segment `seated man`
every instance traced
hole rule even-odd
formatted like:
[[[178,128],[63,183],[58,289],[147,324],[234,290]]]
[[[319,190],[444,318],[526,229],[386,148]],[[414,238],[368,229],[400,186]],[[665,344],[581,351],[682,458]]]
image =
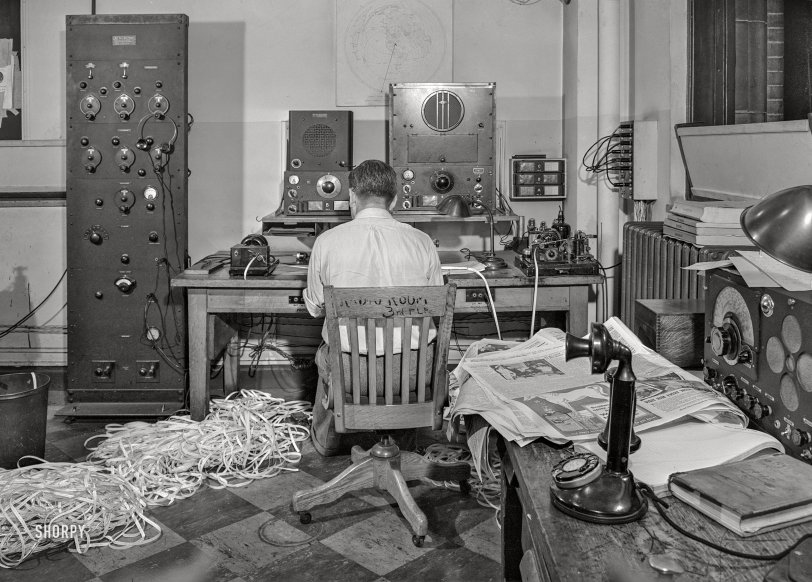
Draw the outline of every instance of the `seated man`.
[[[427,234],[397,220],[390,214],[396,203],[397,180],[395,171],[386,163],[376,160],[367,160],[352,170],[349,176],[349,198],[352,220],[332,228],[318,236],[313,247],[308,269],[308,280],[304,297],[309,313],[315,317],[324,316],[324,286],[347,287],[375,287],[444,285],[439,257],[431,238]],[[326,408],[329,389],[329,365],[326,326],[321,333],[324,341],[314,357],[320,375],[314,405],[311,439],[318,452],[326,456],[340,453],[340,436],[334,430],[333,411]],[[347,334],[342,332],[342,345],[334,348],[350,352]],[[360,353],[366,353],[365,335],[359,335]],[[395,351],[399,352],[401,343],[396,328]],[[416,331],[412,340],[412,348],[417,349]],[[382,341],[375,344],[382,350]]]

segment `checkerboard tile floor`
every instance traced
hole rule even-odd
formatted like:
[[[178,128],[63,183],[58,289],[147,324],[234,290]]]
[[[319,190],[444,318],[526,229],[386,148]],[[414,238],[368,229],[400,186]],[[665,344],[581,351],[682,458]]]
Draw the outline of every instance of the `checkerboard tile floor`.
[[[256,482],[246,487],[218,490],[203,488],[191,498],[149,510],[149,515],[160,523],[164,534],[155,542],[128,550],[92,549],[83,555],[61,551],[32,558],[16,569],[0,569],[0,582],[56,581],[65,582],[169,582],[312,581],[393,582],[411,580],[482,581],[503,579],[499,559],[499,531],[494,510],[480,506],[473,498],[420,482],[410,487],[420,508],[427,514],[430,530],[422,548],[412,545],[410,528],[389,496],[371,489],[347,495],[332,504],[314,508],[312,523],[303,526],[289,507],[294,491],[319,484],[337,475],[349,462],[349,456],[323,458],[306,442],[299,470]],[[87,453],[82,443],[90,436],[103,432],[102,422],[67,422],[49,417],[45,457],[51,461],[82,461]],[[425,431],[418,434],[418,447],[443,440],[440,433]]]

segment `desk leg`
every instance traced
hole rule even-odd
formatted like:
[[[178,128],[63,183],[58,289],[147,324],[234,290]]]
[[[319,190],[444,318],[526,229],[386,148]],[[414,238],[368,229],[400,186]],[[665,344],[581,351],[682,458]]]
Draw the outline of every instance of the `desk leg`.
[[[207,291],[203,289],[197,289],[189,288],[187,295],[187,315],[189,339],[189,383],[191,418],[198,421],[203,420],[208,412],[209,390],[208,382],[209,378],[209,369],[207,353]]]
[[[569,306],[567,331],[575,336],[582,337],[588,333],[588,293],[589,287],[586,285],[571,285],[569,288]]]
[[[501,555],[503,570],[503,576],[505,581],[521,580],[520,562],[523,556],[521,535],[523,515],[521,503],[515,483],[515,475],[510,464],[506,446],[510,446],[501,437],[496,441],[502,462],[501,485]]]

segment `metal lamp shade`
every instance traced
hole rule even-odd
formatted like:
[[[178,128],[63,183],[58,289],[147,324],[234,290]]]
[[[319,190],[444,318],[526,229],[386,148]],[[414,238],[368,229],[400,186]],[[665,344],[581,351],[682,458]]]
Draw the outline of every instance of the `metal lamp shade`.
[[[812,273],[812,185],[803,185],[789,188],[770,194],[742,212],[740,222],[745,233],[759,249],[779,261],[802,271]]]
[[[458,218],[464,218],[472,216],[470,206],[465,199],[458,195],[453,195],[445,198],[437,207],[437,212],[450,216]]]

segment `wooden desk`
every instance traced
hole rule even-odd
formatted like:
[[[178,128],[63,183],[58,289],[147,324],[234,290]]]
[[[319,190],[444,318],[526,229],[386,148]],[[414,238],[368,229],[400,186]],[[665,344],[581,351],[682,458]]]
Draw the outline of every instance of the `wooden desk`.
[[[671,528],[649,503],[649,511],[640,521],[621,525],[603,525],[587,523],[568,516],[553,507],[550,498],[551,469],[565,454],[539,442],[523,447],[499,440],[499,448],[502,455],[502,561],[506,580],[578,581],[609,580],[628,582],[656,580],[672,582],[699,581],[761,582],[774,563],[732,557],[688,539]],[[761,554],[776,553],[788,547],[804,534],[812,533],[812,522],[748,538],[741,538],[670,496],[668,514],[690,531],[735,550]],[[649,556],[668,553],[679,560],[685,572],[677,576],[658,575],[649,565]]]
[[[280,264],[271,276],[245,279],[229,276],[227,266],[207,275],[193,275],[184,272],[170,281],[173,287],[187,288],[190,405],[192,419],[201,420],[208,412],[209,388],[209,362],[235,337],[236,329],[228,316],[241,313],[307,313],[302,293],[306,285],[306,270],[294,266],[293,256],[280,256]],[[601,277],[592,275],[540,277],[536,311],[562,311],[567,313],[567,327],[572,334],[583,335],[587,333],[588,285],[601,282]],[[499,253],[508,263],[508,268],[484,273],[492,290],[497,311],[531,311],[534,280],[513,266],[514,252],[504,251]],[[485,301],[466,301],[466,289],[485,288],[482,280],[473,273],[454,273],[448,277],[458,285],[455,312],[460,313],[486,312],[490,309]],[[239,362],[237,358],[229,358],[224,371],[227,390],[235,386]],[[459,253],[440,253],[443,263],[456,263],[464,260]]]

